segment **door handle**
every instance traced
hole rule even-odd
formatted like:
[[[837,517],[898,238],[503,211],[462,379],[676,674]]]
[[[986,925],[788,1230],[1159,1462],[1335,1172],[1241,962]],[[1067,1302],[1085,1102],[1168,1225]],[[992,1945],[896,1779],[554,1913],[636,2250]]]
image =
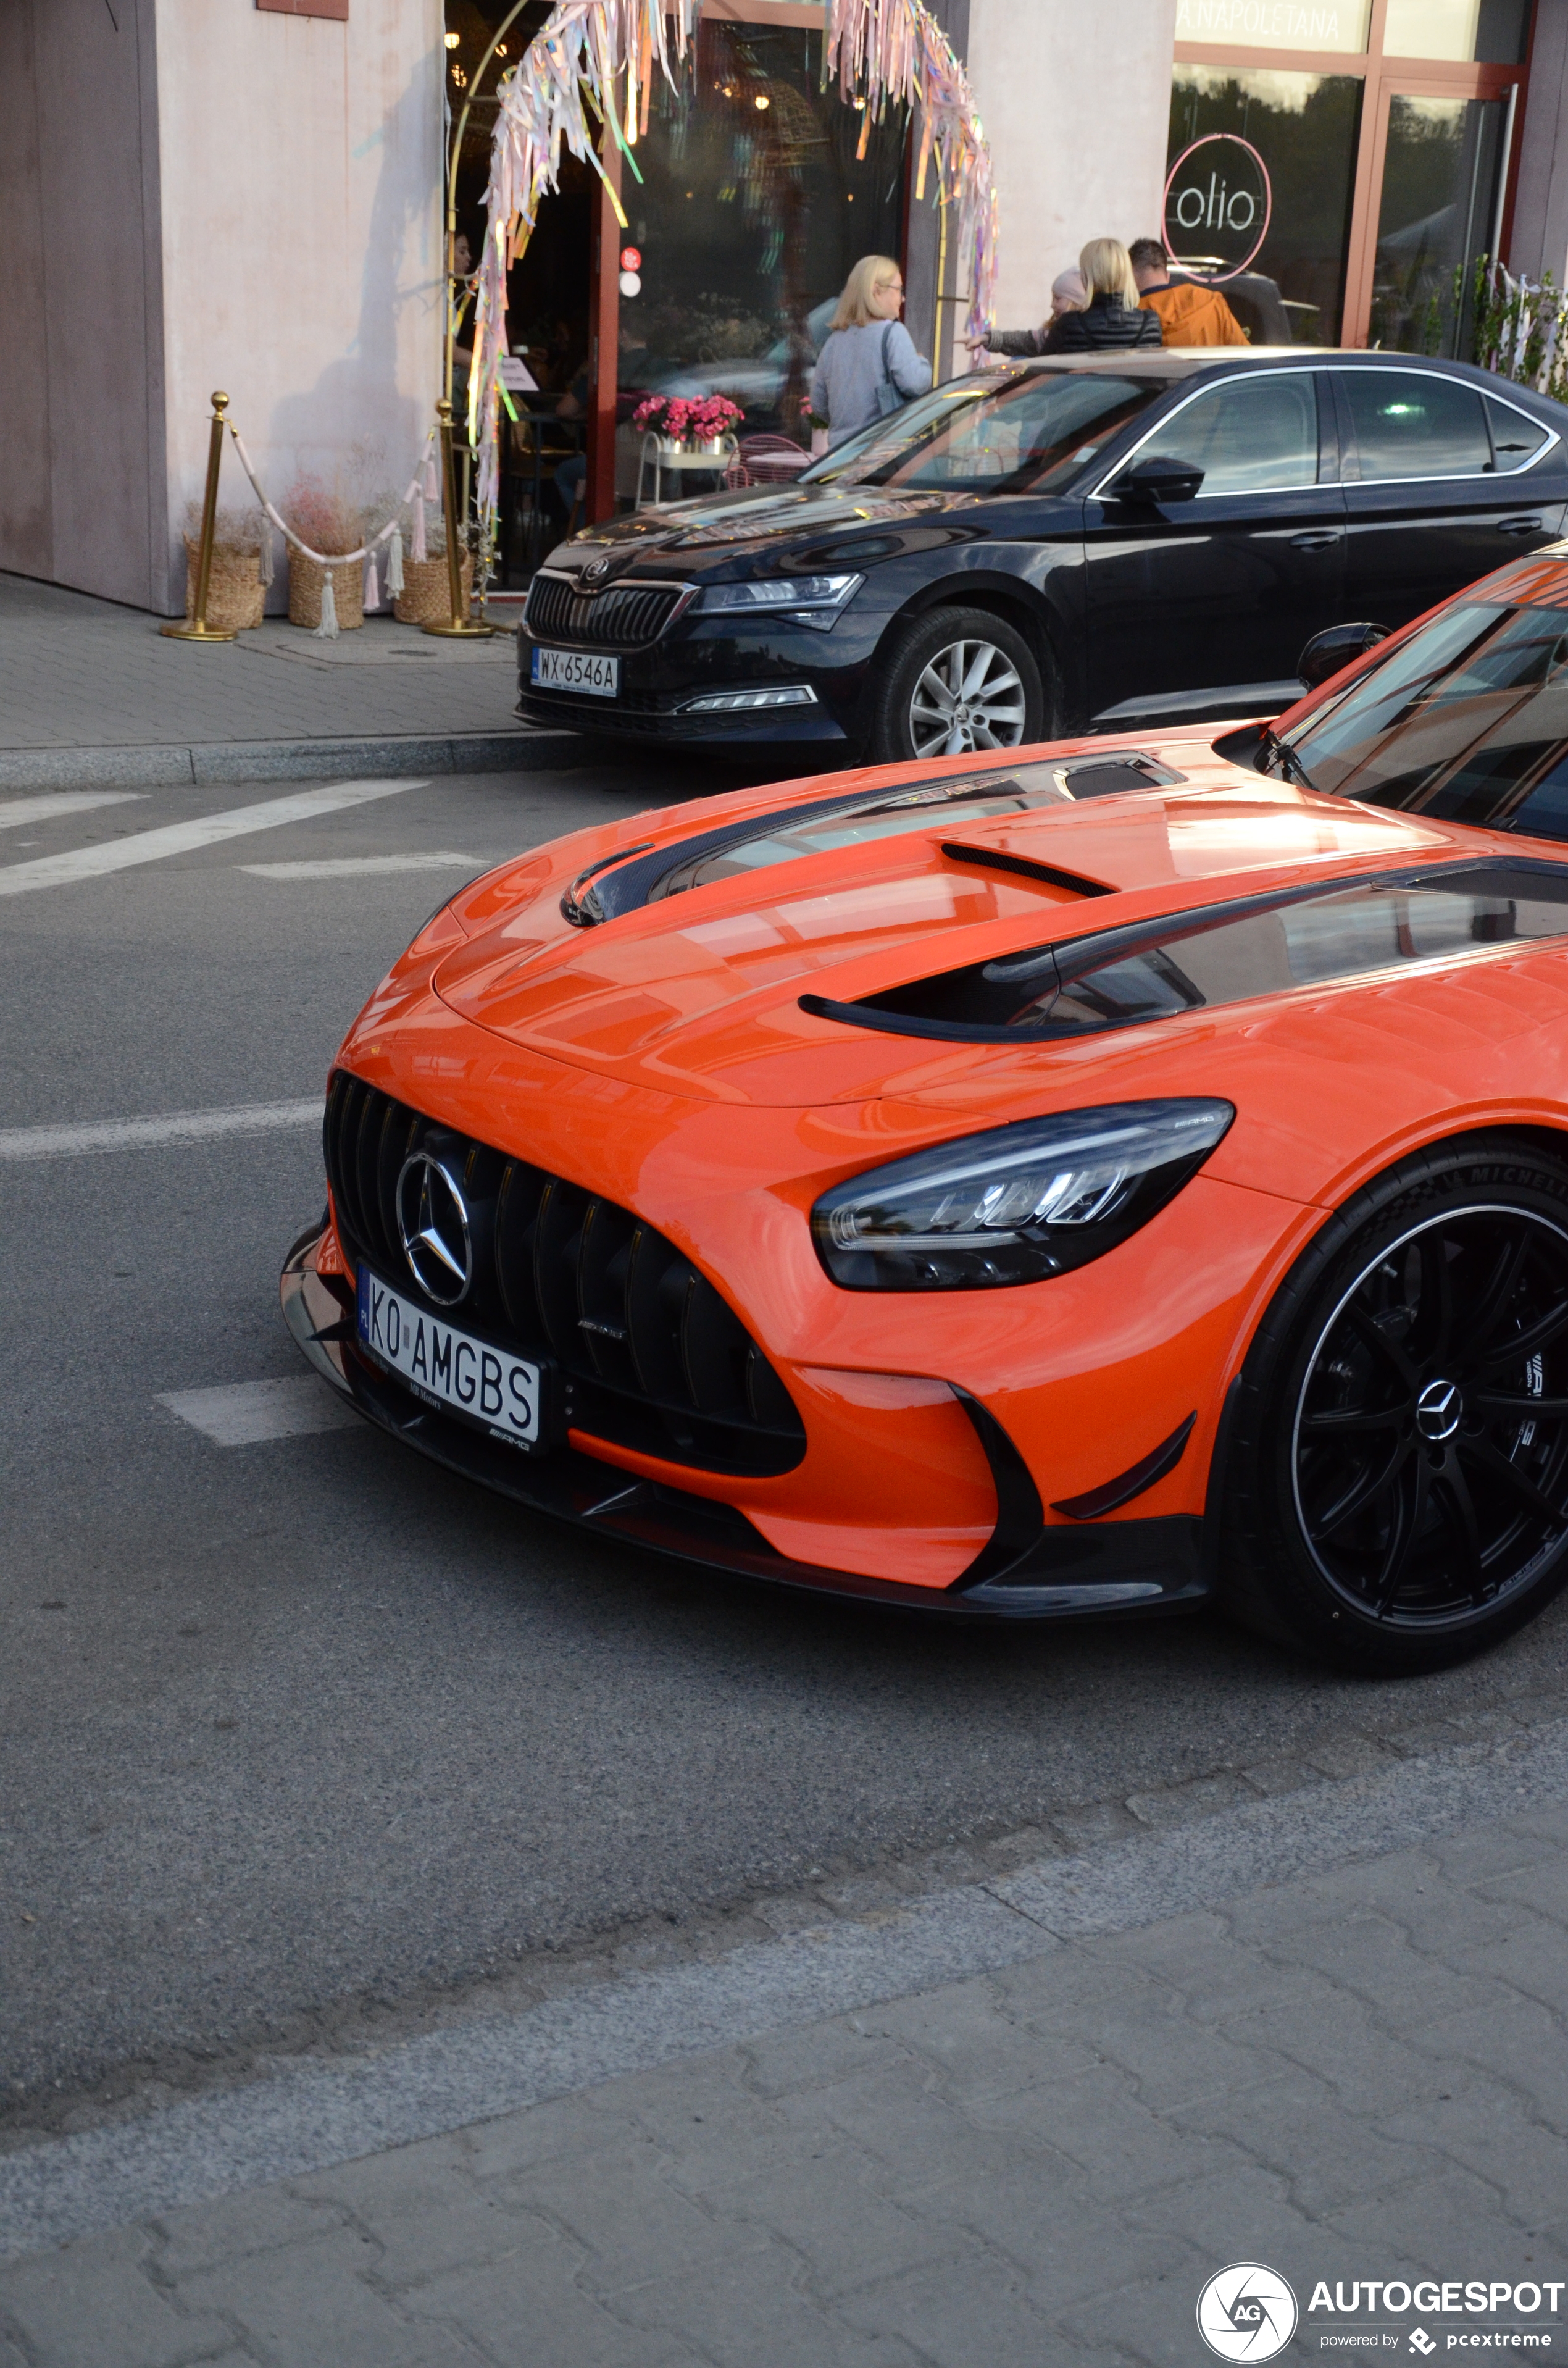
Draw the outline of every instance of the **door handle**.
[[[1303,551],[1317,551],[1335,546],[1343,538],[1343,529],[1306,531],[1293,535],[1290,539],[1292,547]]]
[[[1499,521],[1496,531],[1515,537],[1543,530],[1543,519],[1539,516],[1521,516]]]

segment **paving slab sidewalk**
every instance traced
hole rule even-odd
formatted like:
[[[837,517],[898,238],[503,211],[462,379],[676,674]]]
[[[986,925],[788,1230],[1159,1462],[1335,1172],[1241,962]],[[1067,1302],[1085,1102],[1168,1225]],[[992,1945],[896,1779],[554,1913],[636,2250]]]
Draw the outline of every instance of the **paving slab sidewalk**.
[[[1375,2346],[1410,2357],[1519,2329],[1562,2351],[1568,2256],[1568,1723],[1561,1720],[1077,1851],[695,1964],[569,1987],[528,2013],[445,2029],[353,2059],[278,2065],[270,2078],[0,2156],[0,2355],[27,2368],[174,2368],[207,2359],[302,2368],[474,2362],[547,2368],[1005,2368],[1206,2361],[1194,2314],[1206,2282],[1228,2264],[1262,2264],[1290,2283],[1301,2315],[1288,2357]]]
[[[326,643],[275,618],[230,643],[200,647],[166,639],[150,614],[15,575],[0,574],[0,791],[87,787],[148,788],[195,781],[483,770],[558,759],[566,736],[524,725],[515,717],[516,609],[495,612],[509,627],[487,642],[453,645],[381,615]]]

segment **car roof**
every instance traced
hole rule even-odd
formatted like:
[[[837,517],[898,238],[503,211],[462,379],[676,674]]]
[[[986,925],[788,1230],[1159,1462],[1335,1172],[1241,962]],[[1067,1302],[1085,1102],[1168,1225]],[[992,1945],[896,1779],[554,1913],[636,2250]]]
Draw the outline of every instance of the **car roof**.
[[[1383,350],[1298,345],[1143,349],[1028,357],[983,365],[973,376],[999,381],[1005,374],[1089,373],[1163,379],[1176,384],[1207,372],[1301,366],[1304,362],[1350,369],[1408,370],[1461,379],[1517,405],[1548,416],[1562,434],[1565,406],[1527,385],[1506,380],[1462,360]]]

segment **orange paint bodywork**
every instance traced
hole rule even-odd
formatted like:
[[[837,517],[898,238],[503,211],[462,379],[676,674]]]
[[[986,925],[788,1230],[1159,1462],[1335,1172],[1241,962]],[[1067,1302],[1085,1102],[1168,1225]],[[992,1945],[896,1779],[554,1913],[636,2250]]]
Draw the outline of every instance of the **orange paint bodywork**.
[[[343,1043],[340,1064],[422,1113],[622,1204],[670,1238],[728,1299],[790,1390],[807,1433],[802,1461],[772,1479],[706,1474],[574,1433],[573,1443],[607,1463],[739,1508],[778,1552],[801,1563],[941,1590],[970,1565],[997,1520],[997,1486],[958,1391],[991,1413],[1024,1459],[1051,1525],[1079,1527],[1048,1508],[1107,1485],[1197,1416],[1176,1468],[1104,1523],[1202,1513],[1224,1393],[1277,1287],[1331,1209],[1412,1148],[1487,1125],[1562,1129],[1568,1117],[1568,942],[1505,943],[1324,985],[1297,986],[1072,1042],[958,1043],[862,1030],[801,1009],[803,993],[844,1001],[961,964],[1274,887],[1497,852],[1497,837],[1318,797],[1236,768],[1214,752],[1215,727],[1057,745],[1062,756],[1136,746],[1185,777],[1181,784],[964,825],[963,841],[1033,858],[1109,888],[1097,896],[966,865],[943,849],[940,816],[913,813],[909,832],[715,882],[584,930],[562,917],[562,889],[604,858],[806,799],[1035,760],[1038,749],[771,786],[579,833],[486,876],[437,916],[370,998]],[[835,1286],[812,1247],[810,1208],[831,1184],[904,1154],[1008,1121],[1106,1102],[1190,1094],[1232,1101],[1237,1118],[1199,1173],[1137,1234],[1089,1265],[1041,1283],[988,1291],[857,1292]],[[1511,836],[1515,852],[1562,855]]]

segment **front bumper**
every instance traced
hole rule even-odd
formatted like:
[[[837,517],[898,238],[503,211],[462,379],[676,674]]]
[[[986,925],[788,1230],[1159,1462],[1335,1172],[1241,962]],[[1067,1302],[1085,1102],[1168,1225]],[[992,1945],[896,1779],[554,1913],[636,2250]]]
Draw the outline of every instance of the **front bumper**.
[[[750,620],[740,627],[698,612],[684,615],[647,645],[605,652],[620,660],[620,690],[615,699],[535,688],[529,678],[534,641],[526,621],[518,627],[518,716],[531,723],[676,745],[729,746],[798,745],[840,750],[863,735],[870,666],[889,619],[885,610],[855,605],[826,632],[778,620]],[[728,713],[690,712],[689,701],[707,694],[800,687],[812,690],[814,705]],[[540,635],[540,647],[577,646]]]
[[[968,1568],[947,1588],[909,1585],[794,1560],[774,1549],[744,1512],[710,1497],[643,1477],[571,1447],[530,1458],[426,1406],[362,1353],[358,1343],[352,1289],[343,1278],[318,1272],[317,1257],[325,1230],[312,1225],[293,1244],[281,1269],[280,1301],[285,1325],[312,1368],[370,1422],[432,1460],[528,1508],[727,1575],[952,1616],[1028,1618],[1146,1614],[1193,1609],[1212,1592],[1202,1543],[1206,1522],[1178,1515],[1071,1529],[1045,1522],[1039,1493],[1020,1455],[990,1412],[959,1392],[991,1468],[998,1505],[994,1532]]]

